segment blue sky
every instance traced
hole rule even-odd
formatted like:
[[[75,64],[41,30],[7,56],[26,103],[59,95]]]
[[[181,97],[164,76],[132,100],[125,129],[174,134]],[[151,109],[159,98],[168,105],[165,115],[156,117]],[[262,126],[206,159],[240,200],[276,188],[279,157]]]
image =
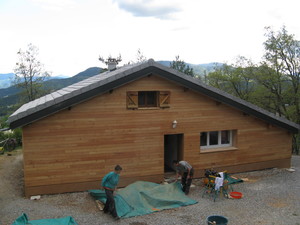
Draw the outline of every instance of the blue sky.
[[[295,38],[300,40],[300,16],[298,10],[300,5],[297,0],[242,0],[216,0],[212,1],[196,0],[0,0],[0,73],[12,72],[17,59],[17,50],[26,49],[28,44],[31,43],[39,48],[39,58],[46,70],[52,72],[52,75],[62,75],[72,76],[92,66],[104,66],[98,59],[99,55],[105,57],[122,55],[123,60],[121,64],[136,59],[138,48],[142,51],[145,57],[157,60],[173,60],[177,54],[186,62],[197,64],[213,62],[234,62],[236,57],[242,55],[258,63],[263,55],[264,27],[271,26],[275,30],[279,30],[284,24],[290,34],[295,34]]]

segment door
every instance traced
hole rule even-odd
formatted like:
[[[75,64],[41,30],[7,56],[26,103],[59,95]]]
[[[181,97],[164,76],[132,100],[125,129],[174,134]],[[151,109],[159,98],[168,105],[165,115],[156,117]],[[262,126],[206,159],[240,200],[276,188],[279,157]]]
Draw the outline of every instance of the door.
[[[173,160],[179,160],[179,161],[183,159],[183,134],[166,134],[168,135],[164,135],[164,168],[165,172],[170,172],[175,170],[174,166],[173,165]]]

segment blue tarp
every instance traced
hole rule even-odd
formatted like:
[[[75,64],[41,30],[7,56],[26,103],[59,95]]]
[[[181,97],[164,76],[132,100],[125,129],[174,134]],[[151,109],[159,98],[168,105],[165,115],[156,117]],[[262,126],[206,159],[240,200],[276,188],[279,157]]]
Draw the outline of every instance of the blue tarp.
[[[126,218],[141,215],[149,214],[157,211],[185,206],[198,203],[196,201],[188,197],[182,192],[181,185],[179,182],[168,184],[163,185],[150,182],[139,181],[129,185],[125,188],[118,191],[115,197],[116,208],[118,216],[122,218]],[[89,190],[90,194],[97,200],[99,200],[104,203],[106,202],[106,196],[104,190]]]
[[[47,219],[33,220],[29,221],[28,217],[24,212],[20,217],[16,219],[12,225],[78,225],[73,218],[69,216],[67,217],[61,218]]]

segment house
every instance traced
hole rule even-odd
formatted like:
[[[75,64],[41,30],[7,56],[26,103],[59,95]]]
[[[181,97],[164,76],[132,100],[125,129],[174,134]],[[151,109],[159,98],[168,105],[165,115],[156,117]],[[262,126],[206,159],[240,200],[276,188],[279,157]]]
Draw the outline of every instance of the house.
[[[172,159],[185,160],[191,163],[195,169],[195,177],[203,176],[205,168],[213,168],[220,170],[227,169],[230,173],[277,167],[291,167],[291,155],[292,135],[300,130],[300,126],[294,123],[217,89],[206,85],[198,80],[162,65],[151,59],[146,62],[124,66],[118,69],[105,72],[42,97],[24,105],[9,117],[10,128],[23,127],[23,145],[25,192],[26,196],[41,194],[81,191],[100,187],[100,181],[105,174],[113,169],[117,163],[123,167],[121,185],[126,185],[138,180],[161,182],[166,171],[172,168]]]

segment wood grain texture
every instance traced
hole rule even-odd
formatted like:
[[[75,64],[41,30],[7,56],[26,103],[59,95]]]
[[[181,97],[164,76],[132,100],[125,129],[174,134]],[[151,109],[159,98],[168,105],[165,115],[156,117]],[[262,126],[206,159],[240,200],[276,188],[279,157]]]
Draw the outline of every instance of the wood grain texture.
[[[270,161],[290,160],[291,154],[292,135],[282,128],[271,126],[267,123],[251,116],[246,116],[239,110],[223,104],[216,104],[216,101],[201,94],[186,89],[179,85],[154,75],[152,75],[125,85],[108,93],[101,95],[50,116],[23,127],[23,141],[25,190],[34,190],[35,186],[41,191],[43,186],[54,186],[67,185],[72,192],[72,186],[68,184],[99,182],[106,173],[113,170],[115,164],[120,164],[123,168],[122,176],[124,180],[132,181],[139,177],[158,177],[162,179],[164,172],[164,134],[184,134],[183,147],[183,158],[192,164],[197,171],[213,167],[227,167],[236,168],[257,163],[263,164]],[[170,108],[143,109],[127,109],[126,100],[127,91],[170,91]],[[235,148],[237,150],[206,153],[200,151],[200,131],[235,130]],[[176,129],[172,128],[172,120],[177,120],[178,124]]]

